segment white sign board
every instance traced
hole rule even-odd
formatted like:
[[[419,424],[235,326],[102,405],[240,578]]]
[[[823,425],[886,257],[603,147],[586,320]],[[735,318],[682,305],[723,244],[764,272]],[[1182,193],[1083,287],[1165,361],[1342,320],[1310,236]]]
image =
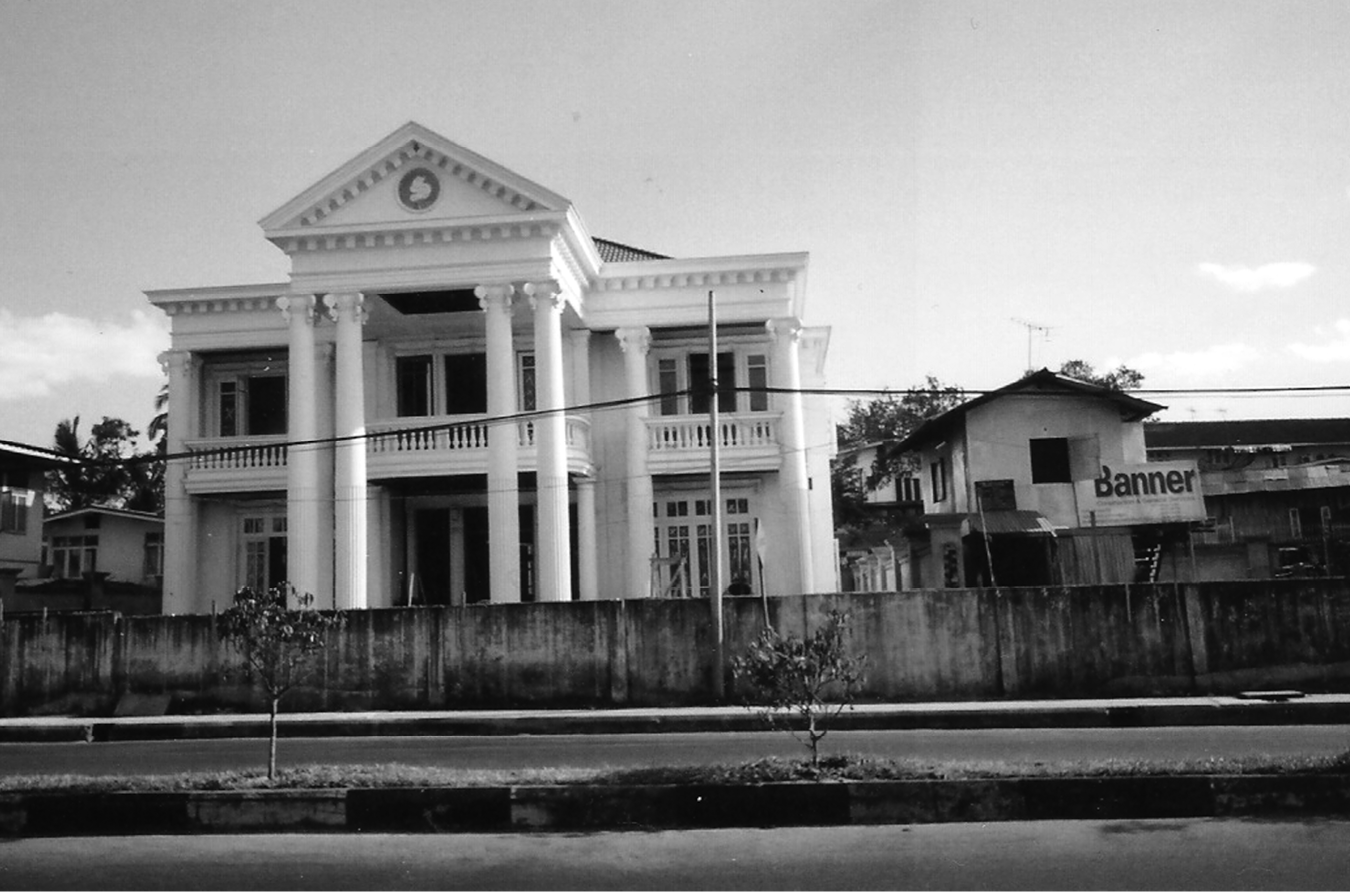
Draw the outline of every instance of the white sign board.
[[[1114,526],[1206,520],[1206,513],[1197,465],[1192,461],[1175,461],[1115,466],[1102,465],[1096,479],[1075,481],[1080,526]]]

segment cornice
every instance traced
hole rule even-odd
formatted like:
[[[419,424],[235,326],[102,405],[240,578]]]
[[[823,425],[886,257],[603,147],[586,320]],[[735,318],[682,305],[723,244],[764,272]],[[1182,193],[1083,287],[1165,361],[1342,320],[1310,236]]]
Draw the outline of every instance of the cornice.
[[[199,314],[267,311],[276,311],[276,298],[292,295],[292,289],[287,283],[239,286],[220,286],[189,289],[164,289],[144,292],[152,304],[158,307],[169,316]]]
[[[415,220],[340,226],[284,229],[269,233],[266,237],[288,255],[316,252],[390,248],[535,238],[552,238],[564,226],[565,215],[559,212],[546,211],[532,214],[468,218],[457,220]]]
[[[649,290],[653,289],[699,287],[723,285],[790,282],[804,275],[808,255],[802,254],[760,255],[641,261],[604,264],[594,287],[600,291]]]

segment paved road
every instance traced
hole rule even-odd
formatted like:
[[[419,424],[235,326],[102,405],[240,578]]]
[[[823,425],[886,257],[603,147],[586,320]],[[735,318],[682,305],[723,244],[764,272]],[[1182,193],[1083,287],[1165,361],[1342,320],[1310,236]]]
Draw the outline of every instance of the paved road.
[[[517,835],[306,835],[28,839],[0,843],[0,888],[193,889],[497,889],[740,889],[990,888],[995,889],[1301,889],[1346,888],[1350,821],[1247,821],[1206,819],[1114,822],[1025,822],[874,827]]]
[[[1021,729],[1007,730],[832,732],[824,743],[825,752],[849,752],[896,758],[1027,761],[1075,759],[1159,759],[1338,753],[1350,749],[1350,726],[1321,725],[1118,729]],[[803,754],[805,750],[784,732],[470,737],[294,738],[279,741],[281,765],[310,764],[392,763],[483,769],[512,769],[553,766],[576,767],[695,764]],[[77,743],[0,744],[0,774],[73,773],[93,775],[168,774],[192,770],[228,770],[257,767],[265,762],[266,739],[224,739],[220,740]]]

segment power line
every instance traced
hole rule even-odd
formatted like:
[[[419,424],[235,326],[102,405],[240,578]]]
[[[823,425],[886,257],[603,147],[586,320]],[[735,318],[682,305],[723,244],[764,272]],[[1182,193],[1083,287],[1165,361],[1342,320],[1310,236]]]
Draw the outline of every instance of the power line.
[[[334,446],[346,443],[462,429],[476,425],[495,426],[528,422],[556,414],[596,413],[696,395],[712,399],[712,392],[704,388],[687,388],[682,390],[582,404],[550,410],[534,410],[468,421],[450,420],[426,424],[410,423],[403,427],[357,434],[268,443],[247,442],[164,454],[148,453],[119,459],[98,459],[70,456],[79,466],[94,468],[120,467],[232,455],[264,446],[281,449],[315,446]],[[1197,388],[1147,388],[1121,392],[1127,395],[1214,396],[1256,397],[1282,394],[1302,397],[1350,392],[1349,384],[1267,387]],[[923,389],[899,390],[888,388],[793,388],[746,387],[720,387],[722,393],[778,394],[829,397],[903,397],[910,393],[927,394]],[[1035,392],[955,388],[965,397],[970,398],[1002,392],[1005,396],[1047,398],[1084,396],[1076,392],[1040,391]]]

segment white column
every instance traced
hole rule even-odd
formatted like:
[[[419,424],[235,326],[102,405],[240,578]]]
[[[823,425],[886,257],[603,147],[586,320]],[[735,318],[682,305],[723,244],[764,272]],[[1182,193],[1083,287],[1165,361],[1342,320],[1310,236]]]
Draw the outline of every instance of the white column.
[[[650,392],[647,364],[647,357],[651,340],[650,330],[644,326],[618,329],[615,333],[624,353],[625,377],[625,395],[633,401],[626,408],[626,447],[625,451],[627,560],[626,585],[622,596],[628,598],[646,597],[651,593],[651,559],[654,545],[652,516],[654,497],[652,480],[647,468],[648,436],[646,421],[650,405],[644,399]]]
[[[595,479],[591,477],[578,477],[577,483],[578,563],[579,600],[595,600],[599,597],[598,584]]]
[[[287,580],[298,594],[314,596],[313,607],[332,608],[331,594],[320,591],[318,518],[319,506],[319,470],[317,436],[317,390],[314,329],[316,298],[312,295],[278,297],[276,304],[288,322],[289,333],[288,378],[287,524]]]
[[[363,294],[355,293],[326,295],[324,302],[336,324],[336,356],[335,433],[338,439],[335,450],[335,606],[339,609],[364,609],[367,605],[367,501],[362,332],[365,315]]]
[[[565,301],[556,283],[549,281],[523,285],[523,291],[531,297],[534,314],[538,411],[545,412],[536,423],[538,518],[538,538],[536,549],[539,584],[538,601],[571,601],[571,583],[568,482],[566,456],[561,318]]]
[[[520,600],[520,549],[518,473],[519,421],[512,420],[491,425],[488,437],[488,467],[487,471],[490,599],[493,603],[516,602]],[[487,411],[490,418],[512,417],[517,411],[512,317],[514,285],[478,286],[475,291],[485,315],[487,383]]]
[[[578,550],[578,598],[582,600],[596,600],[599,596],[598,571],[598,546],[596,524],[596,483],[595,476],[579,476],[576,481],[577,500]],[[577,407],[591,404],[590,371],[590,329],[579,328],[568,333],[572,389],[572,404]],[[593,441],[587,441],[587,455],[594,455]]]
[[[210,610],[203,593],[198,591],[198,582],[194,570],[198,563],[197,520],[196,502],[186,491],[188,461],[177,460],[166,463],[164,474],[165,525],[164,534],[163,612],[167,614],[202,613]],[[197,388],[197,365],[189,351],[169,349],[158,357],[169,382],[167,450],[172,456],[184,453],[186,440],[195,432],[192,426],[194,393]]]
[[[802,327],[796,318],[771,319],[765,324],[775,343],[773,370],[775,386],[786,391],[777,395],[783,407],[782,425],[780,434],[782,453],[781,485],[783,490],[783,502],[787,515],[785,532],[791,536],[787,549],[777,549],[780,556],[795,551],[797,583],[798,593],[808,593],[814,586],[809,509],[809,479],[807,470],[803,407],[802,403],[799,346]]]

